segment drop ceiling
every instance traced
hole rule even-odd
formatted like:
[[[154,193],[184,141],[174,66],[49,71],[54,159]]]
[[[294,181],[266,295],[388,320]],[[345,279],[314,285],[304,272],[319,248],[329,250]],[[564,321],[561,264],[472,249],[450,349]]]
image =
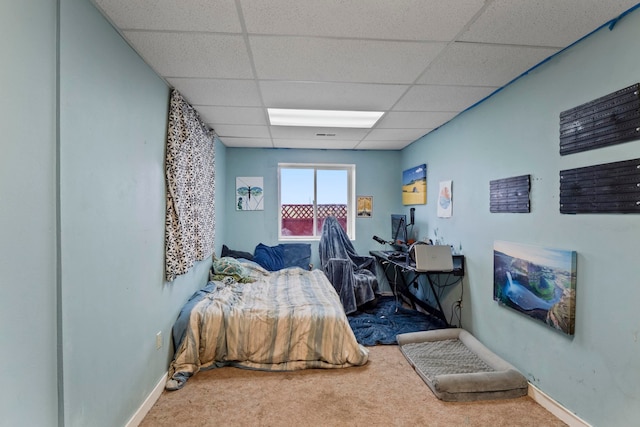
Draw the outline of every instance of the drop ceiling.
[[[92,0],[99,9],[146,62],[170,85],[182,93],[227,147],[398,150],[449,121],[536,65],[636,5],[636,1],[610,0],[228,0]],[[383,111],[384,115],[372,129],[290,127],[270,125],[266,108],[333,110]]]

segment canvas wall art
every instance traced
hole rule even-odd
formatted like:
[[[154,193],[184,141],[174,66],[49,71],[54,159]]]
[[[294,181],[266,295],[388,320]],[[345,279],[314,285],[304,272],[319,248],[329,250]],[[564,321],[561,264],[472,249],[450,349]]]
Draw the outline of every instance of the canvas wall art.
[[[577,255],[575,251],[552,249],[530,245],[499,241],[494,243],[494,300],[568,335],[573,335],[575,324],[576,268]]]
[[[263,177],[236,177],[236,189],[235,193],[236,201],[236,210],[241,211],[247,211],[264,210],[264,206],[263,201],[264,197],[263,190]]]
[[[402,179],[402,199],[403,205],[426,204],[427,200],[427,164],[423,164],[404,171],[403,170]]]

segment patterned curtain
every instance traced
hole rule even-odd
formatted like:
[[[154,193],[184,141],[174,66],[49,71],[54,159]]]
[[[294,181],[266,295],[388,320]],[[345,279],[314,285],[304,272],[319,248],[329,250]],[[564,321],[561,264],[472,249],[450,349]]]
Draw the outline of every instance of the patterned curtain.
[[[173,90],[171,94],[165,166],[167,190],[165,232],[165,276],[167,281],[173,281],[177,275],[185,274],[193,265],[195,261],[205,259],[214,252],[215,214],[214,203],[215,188],[214,183],[215,174],[214,167],[214,136],[212,131],[202,122],[197,113],[184,99],[178,91]]]

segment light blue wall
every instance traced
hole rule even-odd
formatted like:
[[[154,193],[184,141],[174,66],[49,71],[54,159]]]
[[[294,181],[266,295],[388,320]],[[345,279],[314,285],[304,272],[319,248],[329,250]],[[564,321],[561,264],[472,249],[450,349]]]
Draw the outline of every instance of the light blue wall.
[[[52,426],[57,424],[56,287],[56,74],[56,3],[45,0],[0,2],[0,56],[3,60],[0,70],[3,91],[0,103],[0,152],[0,376],[5,385],[0,390],[0,425]]]
[[[640,334],[637,305],[640,300],[637,258],[640,235],[640,216],[618,214],[560,215],[558,198],[560,170],[640,157],[640,141],[567,156],[559,156],[559,113],[565,110],[640,81],[640,57],[636,54],[640,37],[640,11],[636,11],[618,23],[613,31],[604,29],[558,56],[488,100],[402,151],[402,168],[414,165],[417,159],[428,163],[428,204],[417,208],[417,220],[422,232],[433,238],[436,229],[446,242],[462,248],[467,260],[463,322],[482,342],[518,367],[534,385],[591,424],[601,426],[635,426],[640,418]],[[538,322],[496,304],[492,298],[493,265],[492,248],[496,239],[578,251],[576,326],[574,338],[567,337]],[[490,214],[489,209],[489,180],[531,174],[531,214]],[[437,219],[435,202],[439,181],[453,179],[453,218]]]
[[[168,90],[164,83],[151,71],[86,0],[61,0],[59,25],[55,2],[35,1],[5,2],[0,6],[1,56],[9,59],[0,69],[6,92],[0,107],[2,130],[0,166],[0,234],[0,268],[1,372],[5,386],[0,394],[2,422],[8,425],[56,425],[61,415],[68,426],[124,425],[166,371],[170,359],[169,332],[180,306],[206,278],[209,262],[204,261],[170,285],[163,282],[164,190],[163,163]],[[558,210],[558,170],[640,157],[640,141],[564,157],[558,155],[558,115],[561,111],[640,81],[640,59],[634,53],[640,36],[640,12],[635,12],[620,22],[612,33],[604,29],[479,106],[401,152],[229,149],[216,141],[217,253],[224,242],[233,248],[252,251],[257,243],[277,244],[277,162],[356,163],[358,195],[374,195],[374,217],[357,220],[355,248],[360,252],[381,248],[370,236],[387,233],[390,212],[409,213],[399,200],[400,171],[423,161],[429,164],[429,204],[417,207],[418,235],[433,237],[435,230],[467,255],[463,323],[487,345],[519,367],[534,384],[593,425],[631,425],[639,418],[640,362],[635,302],[640,300],[635,264],[640,218],[634,215],[559,215]],[[492,244],[499,239],[578,251],[576,337],[568,338],[492,302]],[[493,179],[528,173],[532,175],[532,212],[528,214],[489,214],[488,182]],[[266,189],[265,212],[236,212],[234,205],[235,176],[264,176]],[[439,180],[453,179],[454,218],[436,219],[434,198]],[[56,73],[56,24],[61,30],[61,65]],[[56,178],[56,130],[59,123],[60,179]],[[165,337],[164,349],[155,350],[155,334],[161,330]],[[60,229],[56,235],[56,193],[60,193]],[[56,83],[59,75],[60,105],[56,100]],[[57,359],[56,338],[63,344]],[[64,367],[57,382],[57,363]],[[61,315],[61,328],[56,328],[56,316]],[[313,260],[318,265],[316,241]]]
[[[278,194],[277,171],[278,163],[339,163],[356,165],[356,195],[373,196],[373,218],[356,218],[356,238],[353,242],[358,253],[366,254],[371,250],[378,250],[383,248],[371,238],[375,234],[390,239],[390,213],[408,213],[408,209],[401,208],[400,187],[401,180],[400,163],[400,154],[396,151],[358,151],[228,148],[227,161],[225,213],[226,238],[224,243],[232,249],[252,252],[259,242],[270,246],[278,244]],[[236,176],[260,176],[264,178],[264,211],[235,211],[235,180]],[[312,245],[312,261],[316,267],[320,266],[316,240]]]
[[[112,426],[125,424],[166,372],[171,357],[170,330],[179,310],[191,294],[206,283],[210,260],[199,262],[190,272],[171,283],[163,283],[165,198],[164,161],[169,89],[121,38],[88,0],[61,0],[60,81],[60,165],[62,324],[64,379],[64,416],[66,426]],[[156,351],[155,337],[160,330],[164,337],[164,347]]]

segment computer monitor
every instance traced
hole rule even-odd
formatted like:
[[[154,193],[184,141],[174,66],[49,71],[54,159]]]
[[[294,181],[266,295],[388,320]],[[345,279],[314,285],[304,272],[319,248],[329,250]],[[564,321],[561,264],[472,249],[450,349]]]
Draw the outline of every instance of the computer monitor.
[[[406,215],[402,214],[391,214],[391,233],[392,231],[391,240],[391,246],[393,246],[395,250],[405,251],[407,248],[407,226]]]

